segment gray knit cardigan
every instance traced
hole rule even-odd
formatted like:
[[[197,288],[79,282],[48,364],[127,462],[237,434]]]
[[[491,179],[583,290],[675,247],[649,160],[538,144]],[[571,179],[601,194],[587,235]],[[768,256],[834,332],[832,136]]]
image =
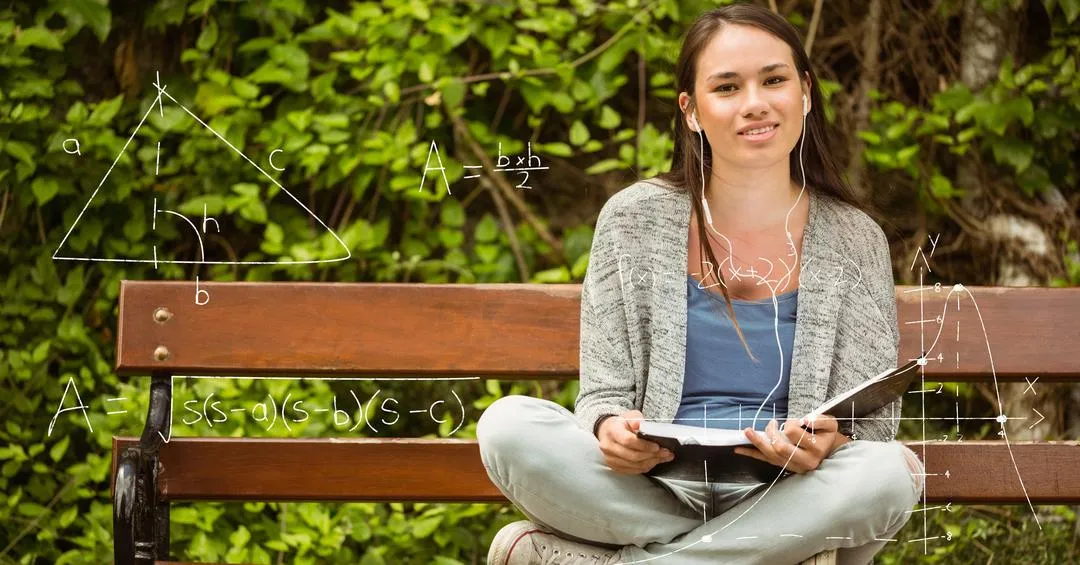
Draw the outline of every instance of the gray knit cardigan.
[[[657,178],[639,181],[612,196],[602,208],[597,221],[586,275],[582,285],[580,325],[580,388],[574,411],[580,425],[595,434],[601,418],[637,408],[649,420],[672,422],[681,403],[686,351],[688,233],[691,210],[690,194]],[[810,197],[808,222],[804,231],[794,343],[790,371],[788,417],[801,417],[836,395],[898,364],[899,336],[893,273],[887,239],[879,225],[863,212],[835,198],[807,187],[802,197]],[[900,399],[878,411],[858,420],[840,420],[841,432],[860,440],[889,441],[896,437],[901,403]]]

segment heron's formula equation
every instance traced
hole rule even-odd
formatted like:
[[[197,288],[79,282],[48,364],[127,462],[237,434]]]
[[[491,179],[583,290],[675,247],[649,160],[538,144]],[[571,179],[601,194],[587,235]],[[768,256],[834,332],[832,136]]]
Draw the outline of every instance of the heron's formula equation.
[[[237,420],[249,420],[256,423],[266,431],[271,431],[279,422],[285,431],[292,431],[292,425],[319,418],[325,419],[334,430],[350,433],[363,429],[378,434],[395,425],[406,415],[422,414],[421,418],[429,418],[434,424],[443,424],[452,420],[448,416],[457,413],[457,425],[447,434],[453,436],[465,421],[465,406],[457,392],[450,388],[451,399],[437,399],[421,408],[409,408],[393,397],[386,396],[380,388],[363,400],[354,389],[349,389],[347,398],[339,405],[336,393],[328,404],[317,404],[310,400],[295,398],[290,391],[282,397],[268,393],[258,402],[246,402],[222,399],[212,392],[201,399],[197,398],[184,401],[178,422],[189,427],[204,426],[211,428]],[[50,437],[61,414],[79,411],[90,432],[94,432],[89,415],[91,407],[83,401],[73,377],[69,378],[47,430]],[[129,413],[121,404],[127,397],[114,397],[102,399],[101,408],[105,414],[111,416]],[[75,404],[66,407],[69,392]]]
[[[192,399],[184,402],[181,422],[188,426],[204,425],[210,428],[236,418],[247,418],[269,431],[280,421],[286,430],[292,431],[290,424],[298,424],[321,415],[331,421],[335,431],[346,427],[348,432],[353,432],[365,427],[373,433],[381,433],[376,425],[393,426],[402,418],[398,409],[399,401],[392,397],[385,397],[377,406],[383,416],[376,421],[375,416],[367,417],[382,391],[378,390],[363,403],[355,391],[350,389],[349,394],[358,416],[353,417],[352,412],[339,408],[337,396],[333,396],[332,403],[327,407],[305,406],[305,399],[293,400],[291,392],[279,400],[269,393],[265,400],[254,403],[247,407],[231,407],[211,393],[202,400]],[[431,402],[426,408],[407,410],[407,414],[424,414],[438,425],[450,421],[444,417],[453,405],[445,406],[442,399]],[[457,425],[450,434],[455,433],[465,420],[464,405],[457,393],[451,390],[461,415]]]

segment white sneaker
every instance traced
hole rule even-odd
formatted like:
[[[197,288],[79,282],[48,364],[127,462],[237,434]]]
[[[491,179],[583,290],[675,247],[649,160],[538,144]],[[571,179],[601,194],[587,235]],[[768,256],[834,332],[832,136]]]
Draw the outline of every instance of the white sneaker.
[[[490,546],[487,561],[488,565],[606,565],[614,561],[616,551],[561,538],[539,525],[527,520],[522,520],[506,525],[497,533]]]

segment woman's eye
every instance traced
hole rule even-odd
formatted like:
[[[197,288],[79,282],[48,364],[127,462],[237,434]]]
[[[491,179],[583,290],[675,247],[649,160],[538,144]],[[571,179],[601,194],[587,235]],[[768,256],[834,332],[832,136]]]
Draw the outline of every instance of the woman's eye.
[[[766,84],[779,84],[786,81],[787,79],[783,77],[779,76],[774,76],[766,80]],[[730,83],[718,86],[716,89],[717,92],[731,92],[731,90],[725,87],[733,87],[734,85]],[[769,82],[774,80],[775,78],[776,82]]]

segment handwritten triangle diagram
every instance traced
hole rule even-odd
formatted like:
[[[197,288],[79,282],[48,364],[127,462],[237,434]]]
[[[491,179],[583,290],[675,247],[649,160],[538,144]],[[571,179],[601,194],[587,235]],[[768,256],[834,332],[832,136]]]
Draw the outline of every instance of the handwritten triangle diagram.
[[[345,242],[296,196],[226,138],[170,95],[160,82],[153,83],[159,92],[55,250],[53,259],[60,260],[138,263],[228,264],[313,264],[348,260],[352,256]],[[189,153],[196,156],[219,150],[235,157],[244,166],[216,172],[194,159],[193,171],[179,171],[178,164],[192,157],[169,159],[169,153]],[[153,172],[157,180],[154,187],[135,191],[122,185],[121,175],[113,175],[115,166],[125,155],[137,166]],[[281,255],[280,261],[244,260],[229,241],[248,240],[263,235],[265,225],[264,252]],[[284,242],[285,233],[305,232],[312,228],[319,232],[319,246],[297,245],[295,241]],[[307,220],[301,221],[283,208],[297,205]],[[278,170],[271,152],[266,161],[267,168]],[[139,199],[141,206],[122,203],[131,196]],[[109,224],[110,219],[124,221],[121,230]],[[152,127],[142,128],[150,118]]]

